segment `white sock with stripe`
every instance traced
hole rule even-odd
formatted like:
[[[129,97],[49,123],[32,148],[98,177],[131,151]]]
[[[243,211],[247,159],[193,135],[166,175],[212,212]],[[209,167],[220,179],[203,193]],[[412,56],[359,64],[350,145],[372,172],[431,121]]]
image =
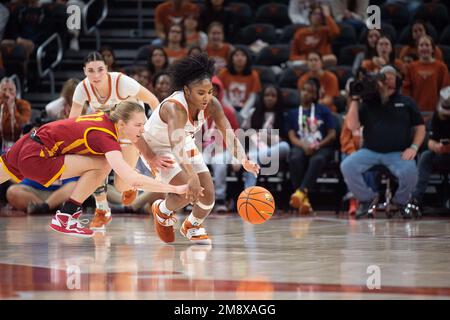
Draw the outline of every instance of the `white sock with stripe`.
[[[188,218],[188,221],[194,226],[198,226],[202,224],[205,219],[200,219],[193,216],[193,213],[191,213]]]

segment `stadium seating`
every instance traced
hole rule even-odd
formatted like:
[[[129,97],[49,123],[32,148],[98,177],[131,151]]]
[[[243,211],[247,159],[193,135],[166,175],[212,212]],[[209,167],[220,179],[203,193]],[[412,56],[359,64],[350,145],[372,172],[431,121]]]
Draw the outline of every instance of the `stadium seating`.
[[[279,3],[273,2],[261,6],[256,10],[255,15],[254,23],[269,23],[273,25],[277,28],[281,28],[291,23],[290,19],[288,15],[288,9],[287,5]]]
[[[276,45],[267,46],[260,51],[256,58],[255,63],[261,65],[280,65],[288,61],[289,59],[290,50],[289,45],[276,44]]]

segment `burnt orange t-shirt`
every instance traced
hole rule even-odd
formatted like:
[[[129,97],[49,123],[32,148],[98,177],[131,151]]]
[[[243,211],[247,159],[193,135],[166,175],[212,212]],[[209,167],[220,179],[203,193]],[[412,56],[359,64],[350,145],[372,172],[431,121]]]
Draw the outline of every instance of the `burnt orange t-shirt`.
[[[402,60],[404,56],[408,55],[412,55],[418,57],[417,47],[405,46],[403,46],[400,51],[399,56],[400,59]],[[435,49],[434,57],[438,60],[443,61],[443,57],[442,50],[438,47],[436,45],[436,51]]]
[[[5,140],[12,141],[16,141],[20,138],[23,126],[29,122],[31,118],[31,106],[29,102],[25,100],[20,99],[16,99],[15,104],[14,114],[14,118],[11,120],[11,115],[8,108],[5,103],[2,109],[2,113],[1,117],[2,121],[1,124],[2,128],[1,129],[2,133],[0,139],[0,143],[2,136]]]
[[[374,63],[372,59],[366,59],[362,61],[361,67],[365,69],[369,72],[378,72],[381,68],[377,65]],[[395,59],[394,64],[394,65],[397,69],[402,75],[403,76],[405,76],[406,72],[406,67],[404,63],[399,59]]]
[[[333,98],[339,95],[339,85],[338,80],[336,76],[333,72],[328,71],[324,71],[321,77],[318,77],[320,82],[321,87],[323,90],[326,96]],[[307,80],[312,76],[310,70],[300,77],[297,83],[297,88],[300,89]],[[337,111],[335,106],[332,102],[330,103],[324,104],[333,111]]]
[[[341,132],[340,137],[341,152],[347,154],[351,154],[355,152],[360,149],[361,142],[361,138],[360,129],[357,130],[357,132],[352,132],[348,127],[346,119],[344,119],[344,120]]]
[[[232,50],[232,48],[230,44],[226,43],[224,43],[221,48],[215,49],[217,48],[213,48],[209,43],[207,46],[205,50],[209,57],[213,59],[215,62],[216,71],[220,72],[219,71],[226,66],[228,58]]]
[[[231,75],[227,69],[223,69],[218,76],[222,82],[226,91],[227,97],[233,107],[243,107],[248,98],[251,93],[257,93],[261,91],[261,85],[258,73],[254,70],[252,70],[251,74],[246,76],[242,75]]]
[[[450,85],[450,80],[447,66],[442,62],[438,60],[428,63],[424,62],[420,61],[415,61],[409,64],[404,82],[403,83],[403,93],[410,96],[415,100],[421,112],[428,111],[432,112],[436,110],[436,106],[438,102],[439,95],[439,91],[443,88]]]
[[[326,17],[326,25],[314,30],[310,27],[301,27],[295,34],[291,47],[290,60],[306,60],[306,55],[311,52],[318,52],[322,55],[332,54],[332,48],[331,43],[333,39],[337,37],[340,33],[339,27],[331,17]]]
[[[187,56],[188,52],[187,48],[182,48],[178,50],[174,50],[167,48],[169,47],[164,47],[164,50],[168,56],[169,64],[171,64],[175,61],[182,58]]]
[[[167,31],[169,27],[174,24],[180,24],[183,18],[190,14],[199,12],[199,7],[195,4],[190,1],[185,1],[182,5],[178,11],[175,7],[171,1],[167,1],[158,5],[155,9],[155,24],[162,24]]]

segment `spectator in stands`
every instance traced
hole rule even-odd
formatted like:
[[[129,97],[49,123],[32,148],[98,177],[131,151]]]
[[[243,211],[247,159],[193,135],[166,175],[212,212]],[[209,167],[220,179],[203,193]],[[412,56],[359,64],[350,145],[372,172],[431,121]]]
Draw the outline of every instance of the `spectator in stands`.
[[[251,115],[254,110],[253,106],[256,100],[257,95],[261,90],[261,85],[258,73],[252,69],[252,64],[249,52],[243,47],[240,46],[233,50],[228,60],[227,68],[221,71],[218,76],[224,85],[225,91],[225,98],[228,104],[234,107],[239,113],[240,122],[242,128],[248,128],[250,124],[250,119]]]
[[[163,48],[158,46],[156,46],[151,49],[149,53],[149,57],[147,67],[150,73],[150,77],[153,77],[156,73],[164,70],[167,69],[167,68],[169,64],[169,60],[167,54]]]
[[[228,209],[226,204],[227,184],[226,179],[228,166],[232,161],[232,156],[227,150],[223,138],[216,128],[212,119],[208,119],[203,128],[203,155],[206,163],[212,167],[214,177],[215,197],[216,201],[215,203],[214,212],[226,212]],[[212,80],[214,91],[214,95],[221,103],[225,115],[230,123],[231,127],[235,132],[239,127],[235,112],[232,106],[227,104],[224,98],[225,91],[222,83],[218,77],[214,76]],[[231,167],[236,171],[240,170],[240,164],[235,164]],[[220,148],[220,141],[222,141],[222,148]]]
[[[404,76],[406,72],[405,66],[401,60],[395,58],[395,51],[393,47],[390,39],[386,36],[381,36],[378,40],[376,44],[376,48],[377,54],[370,59],[365,59],[360,66],[369,72],[376,73],[385,65],[392,65]]]
[[[0,79],[4,79],[3,78],[5,74],[5,70],[4,68],[3,61],[1,51],[0,52]]]
[[[72,98],[76,87],[80,81],[79,79],[71,78],[65,82],[61,91],[59,98],[50,102],[50,103],[46,105],[45,110],[48,118],[54,120],[67,119],[69,115],[72,103]]]
[[[299,210],[300,214],[307,214],[313,211],[308,196],[308,192],[314,185],[316,180],[327,162],[331,157],[333,153],[332,144],[336,137],[335,123],[331,111],[327,107],[319,104],[320,84],[319,80],[315,78],[309,78],[300,89],[301,101],[299,108],[292,109],[288,111],[286,128],[290,142],[292,146],[289,161],[290,173],[291,181],[295,191],[291,196],[290,202],[290,206]]]
[[[358,69],[359,69],[363,60],[372,60],[373,57],[377,56],[377,52],[376,47],[378,41],[381,36],[381,30],[377,29],[368,29],[366,33],[365,49],[364,52],[361,52],[357,54],[354,60],[353,66],[352,68],[353,74],[356,74]]]
[[[226,10],[227,0],[206,0],[203,8],[202,8],[200,17],[199,21],[201,25],[201,31],[207,32],[209,25],[213,22],[218,22],[225,27],[224,31],[225,39],[231,39],[235,27],[232,16],[230,11]]]
[[[437,104],[440,90],[445,87],[450,85],[450,80],[447,66],[442,62],[434,58],[433,55],[435,48],[434,42],[430,36],[424,35],[418,40],[418,48],[419,60],[409,64],[403,86],[404,94],[412,97],[418,105],[421,112],[434,112]]]
[[[431,121],[431,130],[428,142],[428,149],[421,154],[418,165],[419,175],[418,181],[415,189],[413,193],[413,201],[409,210],[415,210],[416,215],[423,203],[423,199],[433,168],[450,169],[450,87],[447,87],[441,90],[440,99],[436,112],[435,112]]]
[[[0,81],[0,133],[2,149],[1,150],[1,155],[5,152],[20,138],[23,126],[29,122],[31,117],[31,107],[29,102],[25,100],[19,99],[16,96],[16,87],[14,82],[10,79],[5,77]]]
[[[138,82],[144,87],[149,90],[152,88],[151,85],[151,78],[149,70],[145,68],[141,68],[139,74],[139,78]]]
[[[7,189],[6,196],[8,203],[14,208],[18,210],[25,211],[29,214],[34,214],[39,213],[48,214],[53,210],[59,207],[64,201],[68,200],[72,192],[75,187],[75,183],[78,179],[78,177],[66,179],[64,181],[58,180],[48,187],[46,187],[30,179],[24,179],[18,184],[12,185]]]
[[[401,95],[397,83],[399,73],[394,67],[387,65],[379,71],[386,78],[382,81],[378,81],[378,91],[370,97],[366,96],[360,104],[360,97],[352,93],[352,100],[346,118],[349,129],[353,131],[363,127],[363,147],[346,158],[341,164],[341,170],[348,187],[360,203],[356,214],[356,218],[366,215],[372,206],[377,194],[367,186],[363,177],[364,173],[376,165],[384,165],[391,173],[398,178],[399,187],[393,199],[394,203],[400,207],[404,218],[409,218],[408,214],[405,209],[416,184],[417,180],[417,168],[414,160],[425,136],[425,128],[424,123],[416,104],[411,98]]]
[[[207,48],[206,47],[208,42],[208,38],[206,34],[202,31],[198,31],[199,19],[199,13],[195,12],[196,13],[191,13],[186,16],[184,20],[184,26],[186,42],[186,46],[189,48],[196,46],[198,46],[203,49]]]
[[[186,56],[187,54],[187,49],[185,46],[186,41],[185,36],[184,30],[182,25],[175,24],[169,27],[166,39],[164,50],[168,57],[169,65],[175,61]]]
[[[165,41],[168,32],[170,27],[175,24],[181,24],[183,19],[189,14],[193,12],[199,12],[199,7],[195,4],[188,0],[168,0],[158,5],[155,9],[155,28],[157,37],[163,41]]]
[[[5,7],[3,3],[0,3],[0,43],[3,39],[4,32],[9,18],[9,10]]]
[[[168,97],[171,93],[172,81],[169,73],[165,71],[160,71],[153,76],[152,82],[153,92],[160,102],[161,102]]]
[[[123,69],[118,66],[115,54],[113,50],[110,46],[104,46],[100,48],[99,53],[104,57],[108,70],[106,71],[111,72],[123,72]]]
[[[356,1],[346,0],[334,0],[329,2],[331,7],[331,10],[336,21],[345,23],[351,25],[355,30],[357,35],[365,25],[365,23],[367,16],[367,8],[369,5],[369,0],[360,0]]]
[[[203,49],[198,46],[193,46],[189,48],[188,54],[189,56],[193,56],[203,53]]]
[[[418,60],[418,54],[417,50],[418,40],[424,35],[429,35],[427,24],[424,21],[418,20],[411,25],[410,32],[408,36],[408,44],[402,47],[399,54],[399,57],[402,61],[407,63]],[[441,61],[443,60],[442,52],[440,48],[436,47],[434,54],[434,58]]]
[[[339,83],[336,75],[332,72],[325,70],[324,71],[322,57],[319,52],[310,52],[307,56],[307,63],[309,71],[303,74],[299,79],[297,83],[298,90],[300,91],[300,89],[307,80],[312,77],[319,79],[321,87],[320,98],[318,102],[330,108],[331,111],[336,111],[336,106],[334,105],[333,98],[339,95]]]
[[[290,148],[288,142],[284,141],[284,113],[283,98],[280,89],[274,85],[269,85],[264,87],[255,105],[255,111],[252,115],[251,120],[251,128],[258,131],[249,137],[251,144],[249,154],[249,159],[262,165],[267,164],[276,158],[278,163],[286,160],[289,154]],[[257,181],[255,175],[250,175],[245,172],[244,175],[245,188],[255,186]]]
[[[336,57],[332,52],[331,44],[333,39],[337,37],[340,33],[339,26],[334,21],[330,14],[330,10],[328,6],[320,6],[316,5],[311,8],[309,18],[311,22],[310,26],[300,28],[295,34],[291,46],[290,61],[299,61],[305,63],[307,54],[313,51],[321,53],[325,66],[335,65],[337,61]]]
[[[315,3],[315,0],[290,0],[289,3],[288,10],[288,14],[292,23],[295,24],[310,25],[309,15],[310,15],[312,5]]]
[[[205,50],[209,57],[215,61],[215,66],[216,72],[220,72],[220,70],[226,66],[229,56],[233,48],[231,44],[224,42],[224,28],[222,24],[218,22],[214,22],[209,25],[208,30],[208,44]]]

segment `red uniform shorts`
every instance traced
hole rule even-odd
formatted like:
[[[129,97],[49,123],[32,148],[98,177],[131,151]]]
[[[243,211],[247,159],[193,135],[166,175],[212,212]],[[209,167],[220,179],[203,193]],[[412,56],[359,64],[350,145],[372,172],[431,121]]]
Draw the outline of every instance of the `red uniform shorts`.
[[[1,164],[14,181],[19,182],[25,178],[33,180],[47,187],[51,185],[54,181],[60,177],[65,168],[64,163],[65,159],[64,155],[48,157],[46,152],[42,151],[46,148],[39,143],[31,139],[28,133],[14,144],[8,152],[1,156],[0,161]]]

